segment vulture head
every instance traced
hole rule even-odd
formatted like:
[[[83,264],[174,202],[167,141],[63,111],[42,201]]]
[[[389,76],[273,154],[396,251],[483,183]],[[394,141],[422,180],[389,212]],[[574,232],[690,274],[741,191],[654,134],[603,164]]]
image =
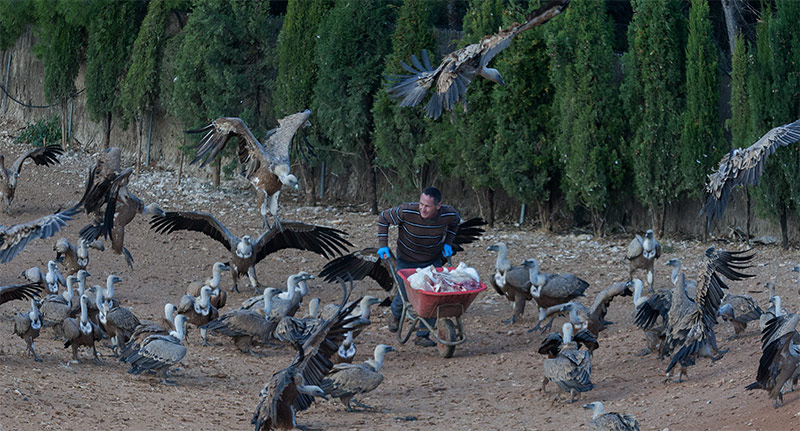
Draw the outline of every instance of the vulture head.
[[[241,240],[237,245],[236,250],[236,255],[242,258],[248,258],[252,256],[252,246],[251,239],[249,235],[244,235]]]

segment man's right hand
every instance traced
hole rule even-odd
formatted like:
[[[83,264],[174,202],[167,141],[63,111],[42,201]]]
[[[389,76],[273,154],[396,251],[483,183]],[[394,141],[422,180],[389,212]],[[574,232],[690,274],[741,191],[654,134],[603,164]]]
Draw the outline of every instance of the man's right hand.
[[[382,247],[377,250],[377,255],[382,259],[387,259],[390,255],[390,251],[389,247]]]

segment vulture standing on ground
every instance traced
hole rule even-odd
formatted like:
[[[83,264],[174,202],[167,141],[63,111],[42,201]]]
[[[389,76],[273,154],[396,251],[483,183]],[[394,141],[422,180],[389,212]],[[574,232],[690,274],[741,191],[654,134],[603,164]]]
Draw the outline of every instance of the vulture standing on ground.
[[[290,145],[295,134],[299,129],[310,125],[309,119],[312,110],[308,109],[280,119],[278,128],[270,131],[264,143],[259,142],[241,118],[221,117],[201,129],[186,131],[186,133],[206,133],[197,145],[197,157],[190,164],[203,160],[201,167],[205,167],[225,146],[232,137],[238,138],[238,159],[243,170],[243,174],[258,191],[263,193],[264,199],[261,209],[265,228],[268,227],[267,216],[267,208],[275,219],[275,225],[279,230],[281,226],[278,216],[278,199],[282,185],[298,189],[297,177],[290,173]]]
[[[741,185],[750,185],[758,183],[768,156],[775,152],[779,146],[786,146],[800,140],[800,119],[791,123],[773,128],[752,145],[745,149],[737,148],[732,150],[721,159],[718,169],[709,175],[705,190],[707,194],[707,199],[700,213],[701,216],[705,214],[707,219],[707,226],[710,227],[712,220],[721,218],[730,199],[734,187]]]
[[[614,297],[619,295],[628,296],[632,293],[629,288],[632,282],[618,282],[598,293],[591,308],[588,308],[579,302],[573,301],[549,307],[545,310],[545,314],[542,320],[555,314],[568,315],[571,322],[575,330],[588,329],[595,337],[611,323],[605,320],[608,308]]]
[[[212,288],[210,300],[211,304],[218,310],[226,305],[227,299],[227,292],[219,287],[221,279],[221,272],[230,270],[229,266],[222,262],[216,262],[212,268],[212,277],[207,279],[203,282],[199,281],[192,281],[187,288],[186,294],[195,297],[199,297],[203,286],[208,286]]]
[[[124,358],[139,350],[143,341],[151,335],[169,335],[170,331],[174,330],[174,317],[176,307],[170,303],[164,305],[164,316],[161,316],[160,323],[143,320],[133,331],[128,342],[122,349],[120,353],[120,357]]]
[[[632,282],[634,286],[633,300],[633,304],[635,308],[634,324],[645,332],[647,347],[637,354],[637,356],[644,356],[654,352],[660,352],[666,332],[666,326],[672,299],[672,291],[668,289],[660,289],[654,293],[648,296],[642,296],[643,284],[640,279],[634,279]]]
[[[743,295],[727,294],[724,298],[719,310],[719,313],[723,320],[731,321],[735,333],[730,339],[739,337],[741,333],[745,331],[747,324],[751,321],[760,319],[763,312],[756,300],[748,295]]]
[[[383,380],[383,376],[380,372],[384,359],[385,353],[395,351],[394,347],[383,344],[375,346],[374,357],[360,364],[341,363],[334,366],[329,373],[329,377],[323,380],[320,386],[326,394],[339,399],[345,404],[348,412],[354,411],[350,404],[352,402],[365,409],[374,409],[356,400],[354,396],[370,392],[378,387]]]
[[[72,363],[78,363],[78,347],[81,346],[91,347],[95,363],[99,365],[100,361],[95,346],[95,342],[102,339],[100,328],[88,319],[88,308],[89,298],[84,294],[82,294],[79,301],[80,305],[80,316],[78,319],[74,318],[66,318],[62,324],[64,336],[66,340],[64,347],[72,347]]]
[[[539,307],[539,317],[537,325],[528,331],[531,332],[537,330],[546,331],[552,326],[552,317],[548,324],[542,327],[541,323],[544,319],[547,308],[568,302],[580,296],[584,296],[585,290],[589,287],[589,283],[572,274],[567,273],[563,274],[548,274],[539,272],[539,262],[535,259],[528,259],[523,262],[523,266],[528,268],[529,274],[529,280],[531,281],[530,292]]]
[[[86,270],[89,261],[88,256],[88,248],[94,248],[100,251],[104,251],[104,244],[97,240],[89,242],[81,240],[77,248],[65,238],[61,237],[52,248],[57,254],[55,261],[62,264],[65,275],[71,275],[75,274],[81,269]]]
[[[11,206],[14,196],[21,169],[26,159],[30,158],[37,165],[49,166],[59,163],[57,157],[63,154],[62,148],[58,145],[50,145],[41,147],[30,149],[18,157],[13,163],[11,169],[6,169],[4,156],[0,153],[0,195],[4,196],[7,214],[11,215]]]
[[[212,290],[210,286],[202,286],[199,298],[187,294],[182,297],[177,308],[177,313],[186,316],[186,322],[196,326],[200,331],[204,346],[209,346],[207,339],[207,331],[203,326],[219,317],[218,310],[212,305],[210,299]]]
[[[256,431],[279,429],[284,430],[296,429],[297,425],[295,419],[296,412],[308,409],[313,401],[312,396],[327,397],[319,386],[333,366],[330,360],[345,337],[347,330],[345,326],[357,317],[348,316],[357,304],[345,305],[352,290],[352,280],[349,287],[340,279],[344,293],[340,306],[340,312],[333,318],[328,320],[314,332],[296,343],[298,353],[290,366],[275,373],[259,394],[259,402],[252,420]]]
[[[434,92],[425,108],[427,117],[436,119],[445,111],[452,113],[455,103],[461,100],[466,113],[466,97],[467,86],[477,74],[502,86],[504,82],[498,70],[488,67],[489,62],[510,44],[511,40],[516,34],[543,24],[564,11],[570,0],[551,0],[545,5],[527,15],[524,24],[515,23],[495,34],[484,36],[478,43],[472,44],[446,55],[436,69],[431,66],[427,51],[422,50],[422,63],[415,55],[411,55],[412,66],[402,62],[403,68],[412,74],[393,76],[389,78],[397,83],[386,91],[395,99],[399,99],[399,106],[405,107],[418,105],[432,88]]]
[[[6,263],[12,260],[31,240],[36,238],[43,239],[49,238],[62,229],[71,218],[80,211],[76,208],[72,208],[47,215],[31,221],[7,227],[0,225],[0,263]]]
[[[163,215],[153,216],[150,222],[152,229],[159,233],[171,233],[175,231],[185,230],[201,232],[224,245],[231,253],[230,267],[233,280],[233,290],[238,293],[238,280],[240,276],[247,275],[255,292],[260,294],[255,265],[268,255],[279,250],[289,248],[311,251],[328,258],[346,251],[353,245],[342,236],[347,234],[337,229],[294,222],[284,222],[280,229],[270,229],[264,232],[253,242],[248,234],[240,238],[233,235],[226,227],[210,214],[201,212],[181,211],[183,212],[168,212]]]
[[[167,380],[168,369],[179,362],[185,356],[187,349],[183,344],[185,316],[179,314],[175,316],[174,325],[175,329],[167,335],[153,334],[143,340],[138,350],[134,351],[120,360],[131,365],[128,373],[138,375],[145,371],[155,371],[163,384],[174,386],[175,382]]]
[[[41,314],[37,306],[37,299],[31,299],[31,310],[27,312],[18,313],[14,321],[14,333],[26,342],[27,350],[33,357],[35,362],[41,362],[33,347],[33,340],[39,336],[42,325]]]
[[[612,412],[606,413],[602,402],[593,402],[584,405],[583,408],[593,411],[593,416],[589,423],[589,431],[639,431],[639,424],[633,415]]]
[[[723,290],[728,288],[718,274],[735,281],[754,276],[737,271],[748,268],[754,254],[741,255],[745,252],[728,252],[715,250],[713,246],[705,251],[705,261],[698,279],[696,294],[693,302],[687,295],[684,280],[684,272],[680,274],[679,279],[673,290],[666,328],[666,335],[660,357],[673,356],[666,370],[665,380],[670,380],[670,372],[676,365],[680,365],[677,382],[681,382],[688,366],[693,365],[698,356],[710,357],[713,361],[721,358],[721,354],[715,357],[711,352],[716,349],[715,343],[714,326],[723,295]]]
[[[84,195],[77,206],[85,208],[87,214],[94,213],[95,217],[92,223],[81,229],[80,234],[82,240],[89,242],[97,240],[102,234],[104,238],[110,237],[114,254],[123,254],[127,264],[132,268],[133,258],[130,252],[124,245],[125,228],[137,214],[152,215],[164,215],[163,211],[155,202],[147,205],[129,191],[128,186],[133,169],[129,168],[120,171],[121,161],[121,151],[116,146],[105,150],[94,168],[90,168]]]
[[[569,403],[574,402],[576,394],[592,390],[594,386],[590,380],[592,369],[590,352],[585,350],[579,350],[577,345],[573,338],[573,327],[569,322],[562,325],[563,336],[558,355],[554,358],[545,359],[543,368],[545,377],[556,384],[562,392],[570,393]],[[553,401],[561,397],[559,392]]]
[[[756,381],[745,388],[749,390],[756,389],[762,389],[768,392],[770,397],[773,401],[773,407],[777,408],[783,405],[783,387],[791,379],[797,380],[798,367],[800,363],[800,333],[795,329],[800,318],[795,314],[787,314],[773,318],[767,325],[762,334],[762,355],[759,362]]]
[[[661,246],[654,237],[654,231],[651,229],[646,232],[644,239],[638,235],[630,242],[625,258],[629,261],[629,280],[632,280],[634,272],[638,269],[644,269],[647,273],[647,282],[651,293],[654,292],[653,284],[654,282],[654,262],[661,254]]]
[[[346,278],[350,277],[354,280],[362,280],[366,277],[372,277],[385,292],[391,292],[395,283],[395,279],[391,274],[390,264],[396,268],[395,257],[390,252],[390,257],[384,260],[377,256],[377,248],[365,248],[329,261],[325,265],[318,276],[329,283],[335,282],[337,278]],[[464,250],[463,245],[474,242],[485,232],[480,226],[487,225],[486,221],[480,218],[472,218],[460,224],[453,241],[453,257],[456,253]],[[394,296],[390,296],[380,304],[387,307]],[[436,266],[444,266],[447,261],[443,258]]]
[[[514,303],[514,312],[510,318],[501,322],[507,324],[512,324],[523,317],[526,302],[533,298],[530,292],[531,285],[530,281],[528,268],[521,266],[512,266],[510,262],[507,258],[507,247],[505,243],[499,242],[488,247],[487,251],[496,251],[498,254],[495,265],[495,275],[491,278],[491,283],[497,293],[504,296],[510,301]]]

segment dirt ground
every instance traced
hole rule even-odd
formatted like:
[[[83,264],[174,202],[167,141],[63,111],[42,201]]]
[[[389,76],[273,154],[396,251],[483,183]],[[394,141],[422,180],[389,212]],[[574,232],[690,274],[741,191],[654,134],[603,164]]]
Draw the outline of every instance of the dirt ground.
[[[744,386],[754,381],[760,353],[758,327],[751,323],[743,339],[728,341],[733,328],[722,321],[717,328],[720,347],[731,349],[718,363],[701,358],[683,383],[662,383],[667,361],[634,355],[644,347],[644,334],[632,325],[632,298],[617,298],[610,307],[608,319],[616,323],[598,336],[601,346],[592,356],[594,389],[574,404],[551,403],[556,385],[548,385],[549,394],[539,393],[544,359],[536,351],[544,335],[526,331],[535,324],[536,304],[529,304],[523,321],[509,327],[499,322],[511,315],[511,305],[489,288],[476,299],[463,318],[468,339],[449,360],[439,357],[435,348],[420,348],[409,342],[402,346],[386,328],[388,308],[379,308],[373,315],[373,324],[357,340],[357,362],[367,359],[378,342],[393,345],[398,351],[387,355],[382,386],[359,400],[375,407],[376,411],[348,413],[340,403],[321,401],[298,415],[298,422],[313,429],[460,430],[518,429],[523,430],[586,430],[592,413],[580,407],[586,402],[603,400],[607,411],[621,411],[636,415],[642,430],[764,430],[800,427],[800,392],[785,395],[786,406],[774,411],[765,391],[745,391]],[[240,353],[227,338],[210,336],[211,347],[203,347],[197,330],[190,329],[187,355],[173,374],[177,387],[162,386],[152,375],[127,375],[127,367],[114,359],[106,341],[101,342],[102,365],[91,363],[89,352],[81,351],[79,364],[65,365],[71,353],[45,329],[34,345],[43,362],[35,363],[25,352],[25,343],[12,333],[14,315],[30,306],[19,300],[0,306],[0,375],[0,430],[67,429],[249,429],[260,390],[274,372],[289,365],[294,352],[287,348],[266,348],[263,359]],[[166,301],[177,302],[190,281],[206,279],[215,260],[227,260],[227,252],[217,242],[199,233],[182,232],[167,236],[150,231],[146,218],[140,215],[127,227],[126,244],[135,258],[134,270],[129,269],[120,255],[90,251],[90,284],[101,284],[110,272],[121,276],[115,295],[140,318],[158,319]],[[487,281],[493,272],[495,256],[485,248],[496,241],[506,241],[512,263],[536,256],[545,272],[572,272],[591,283],[584,302],[589,305],[598,291],[627,274],[623,255],[632,234],[596,239],[587,236],[545,234],[508,225],[492,229],[453,260],[474,266]],[[225,181],[218,192],[199,180],[186,179],[178,187],[176,171],[146,171],[132,181],[130,189],[147,203],[156,201],[166,210],[199,210],[213,213],[237,235],[258,234],[262,223],[247,182],[240,180]],[[0,223],[6,226],[39,217],[80,199],[87,169],[95,163],[95,154],[68,152],[56,168],[37,167],[28,162],[23,168],[11,217],[0,211]],[[790,270],[800,259],[797,248],[785,251],[773,246],[758,246],[753,280],[729,283],[734,293],[751,293],[765,308],[768,296],[763,287],[766,281],[774,280],[788,310],[798,308],[797,284]],[[291,193],[282,195],[282,218],[336,227],[347,231],[356,248],[375,246],[375,218],[362,208],[300,207]],[[259,278],[264,284],[283,288],[287,276],[303,269],[317,274],[326,261],[315,254],[284,251],[269,256],[257,266]],[[12,262],[0,265],[0,284],[20,283],[20,272],[34,265],[44,268],[53,257],[56,237],[33,241]],[[682,258],[692,279],[702,253],[711,243],[665,237],[664,251],[656,270],[656,288],[667,287],[669,270],[663,263],[673,256]],[[0,149],[9,164],[25,147],[10,143],[19,126],[0,123]],[[313,280],[310,293],[326,302],[338,301],[340,287]],[[384,297],[385,293],[371,280],[356,283],[354,298],[366,294]],[[82,213],[61,234],[73,242],[89,218]],[[239,294],[230,294],[224,313],[253,294],[246,288]],[[741,244],[713,243],[719,248],[742,249]],[[223,287],[231,286],[230,276],[224,274]],[[124,157],[124,166],[134,162]]]

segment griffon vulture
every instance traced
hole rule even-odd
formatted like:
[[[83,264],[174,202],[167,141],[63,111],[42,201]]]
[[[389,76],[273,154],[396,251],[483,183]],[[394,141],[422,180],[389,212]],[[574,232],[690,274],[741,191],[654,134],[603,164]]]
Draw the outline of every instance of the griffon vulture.
[[[62,148],[58,145],[49,145],[41,147],[30,149],[18,157],[13,163],[11,169],[5,168],[5,161],[4,156],[0,153],[0,193],[4,198],[6,205],[6,210],[9,215],[11,214],[11,206],[14,196],[21,169],[26,159],[30,158],[37,165],[49,166],[59,163],[57,156],[63,154]]]

